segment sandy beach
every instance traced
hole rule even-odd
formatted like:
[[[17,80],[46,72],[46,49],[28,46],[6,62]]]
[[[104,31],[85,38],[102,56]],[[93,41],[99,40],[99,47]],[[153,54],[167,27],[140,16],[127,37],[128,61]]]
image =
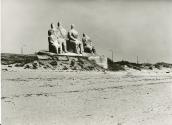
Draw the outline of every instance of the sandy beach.
[[[168,69],[160,70],[145,70],[141,71],[131,70],[116,72],[108,72],[66,71],[32,70],[26,70],[17,68],[15,69],[9,68],[8,71],[2,69],[2,124],[5,125],[172,125],[172,71]]]

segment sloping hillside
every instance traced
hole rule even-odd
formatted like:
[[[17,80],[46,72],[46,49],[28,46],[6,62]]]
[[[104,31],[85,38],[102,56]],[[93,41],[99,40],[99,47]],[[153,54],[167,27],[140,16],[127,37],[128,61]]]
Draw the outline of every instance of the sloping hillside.
[[[139,64],[131,62],[126,61],[122,61],[114,62],[110,59],[108,57],[108,69],[112,71],[114,71],[125,70],[129,68],[132,69],[138,70],[140,71],[144,69],[151,70],[156,69],[154,68],[161,70],[163,68],[172,68],[172,64],[167,63],[163,62],[158,63],[154,64],[146,63],[139,63]]]
[[[88,60],[88,58],[86,57],[78,56],[72,57],[74,56],[48,56],[48,59],[39,59],[37,55],[35,54],[28,55],[18,54],[2,53],[1,56],[1,64],[3,65],[7,65],[10,67],[22,67],[25,69],[40,69],[40,68],[44,69],[61,70],[91,70],[102,71],[105,69],[98,65],[93,61]]]
[[[1,64],[4,65],[8,65],[8,67],[21,67],[25,69],[43,69],[62,70],[84,70],[88,71],[92,70],[99,71],[104,71],[105,69],[98,65],[93,61],[88,60],[88,57],[82,56],[73,56],[61,55],[55,56],[47,55],[41,56],[44,57],[40,59],[37,54],[23,55],[25,54],[18,54],[2,53],[1,56]],[[145,69],[149,70],[166,68],[172,68],[172,64],[170,64],[162,62],[154,64],[145,63],[139,64],[126,61],[113,62],[112,60],[108,58],[107,62],[108,64],[108,69],[106,70],[115,71],[123,71],[129,69],[141,70]]]

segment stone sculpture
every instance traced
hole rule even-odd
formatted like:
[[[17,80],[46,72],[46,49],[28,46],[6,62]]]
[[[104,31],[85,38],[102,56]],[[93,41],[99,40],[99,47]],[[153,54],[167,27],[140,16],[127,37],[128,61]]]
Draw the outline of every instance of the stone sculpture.
[[[91,37],[89,37],[85,34],[83,32],[82,43],[83,41],[84,52],[89,53],[95,54],[96,51],[95,50],[94,45],[93,47],[92,42],[90,38]]]
[[[61,49],[61,51],[65,53],[67,52],[66,40],[67,38],[67,32],[61,25],[59,21],[57,24],[57,29],[56,33],[58,42],[60,43],[62,51]]]
[[[61,46],[57,39],[56,32],[56,30],[54,25],[52,22],[51,27],[51,28],[52,29],[48,30],[48,36],[49,48],[49,52],[56,53],[58,54],[61,53]]]
[[[49,48],[49,52],[60,54],[63,53],[71,52],[79,54],[82,54],[83,52],[88,53],[95,54],[95,52],[96,52],[91,40],[86,34],[83,34],[82,41],[79,38],[79,34],[77,30],[75,28],[73,24],[71,25],[71,29],[67,32],[65,28],[64,29],[60,22],[58,22],[56,28],[52,22],[51,27],[48,31],[48,36]]]
[[[72,49],[74,53],[81,54],[82,54],[83,50],[83,46],[81,41],[79,40],[78,36],[78,32],[74,29],[74,25],[72,23],[71,28],[68,33],[68,46],[70,50]]]

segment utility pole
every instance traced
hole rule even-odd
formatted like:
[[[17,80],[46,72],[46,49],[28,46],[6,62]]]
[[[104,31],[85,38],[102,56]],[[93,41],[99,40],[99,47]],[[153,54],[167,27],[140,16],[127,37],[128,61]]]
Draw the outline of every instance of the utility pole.
[[[23,54],[23,45],[21,48],[21,54]]]
[[[24,47],[26,47],[26,45],[22,45],[21,48],[21,54],[24,54]]]
[[[111,52],[111,58],[113,62],[113,58],[114,54],[112,49],[110,50]]]
[[[137,55],[137,64],[139,64],[139,60]]]

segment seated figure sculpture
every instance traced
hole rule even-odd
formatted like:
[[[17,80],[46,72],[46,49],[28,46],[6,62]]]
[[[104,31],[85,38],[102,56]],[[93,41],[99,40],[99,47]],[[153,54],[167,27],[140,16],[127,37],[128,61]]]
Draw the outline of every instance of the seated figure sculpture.
[[[91,40],[87,35],[83,33],[82,42],[83,42],[84,52],[89,53],[95,54],[96,52],[94,46],[92,45],[92,41]]]
[[[82,54],[83,50],[83,46],[82,43],[78,38],[78,32],[74,29],[74,25],[72,23],[71,28],[71,29],[68,33],[68,49],[71,50],[73,50],[71,51],[78,54]]]
[[[48,30],[48,36],[49,48],[49,52],[56,53],[58,54],[61,53],[62,48],[60,43],[57,39],[57,36],[55,27],[53,23],[51,24],[51,28],[52,29]]]
[[[57,39],[61,46],[62,51],[61,49],[61,51],[66,53],[67,51],[66,42],[67,36],[67,32],[61,25],[59,21],[57,24],[57,28],[56,33]]]

